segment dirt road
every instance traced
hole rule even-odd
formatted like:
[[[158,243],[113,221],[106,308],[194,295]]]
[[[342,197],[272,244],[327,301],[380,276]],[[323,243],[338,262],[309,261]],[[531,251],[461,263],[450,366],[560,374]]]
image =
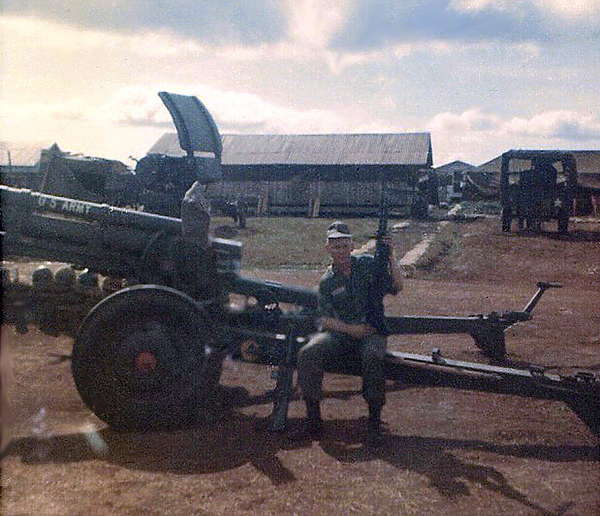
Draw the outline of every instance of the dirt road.
[[[227,361],[223,381],[231,410],[221,418],[191,429],[168,433],[132,434],[114,432],[93,416],[80,401],[70,376],[70,364],[55,355],[69,355],[71,343],[67,338],[50,338],[33,329],[27,335],[17,335],[9,328],[15,371],[11,394],[16,422],[12,446],[2,464],[2,515],[44,515],[335,514],[468,515],[491,514],[530,515],[600,515],[599,439],[563,404],[510,396],[388,384],[388,402],[384,411],[387,434],[382,448],[376,451],[363,447],[364,404],[358,379],[332,375],[326,378],[325,437],[319,442],[297,444],[286,435],[271,435],[263,429],[271,408],[269,392],[275,385],[266,366]],[[582,369],[600,372],[600,227],[596,224],[575,224],[567,240],[550,235],[501,235],[497,219],[458,225],[459,239],[437,266],[408,280],[402,298],[388,301],[389,314],[462,315],[523,308],[539,280],[560,281],[565,287],[545,293],[532,321],[516,325],[507,331],[507,347],[510,360],[546,365],[563,374]],[[444,356],[474,361],[485,361],[467,336],[415,336],[390,338],[389,348],[424,353],[440,347]],[[313,287],[320,273],[308,271],[280,272],[249,271],[254,275]],[[303,414],[302,403],[294,401],[290,411],[292,429],[298,425]]]

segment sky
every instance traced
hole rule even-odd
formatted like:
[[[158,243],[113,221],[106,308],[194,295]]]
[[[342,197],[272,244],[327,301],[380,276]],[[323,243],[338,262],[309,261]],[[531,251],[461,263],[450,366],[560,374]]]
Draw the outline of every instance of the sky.
[[[431,132],[435,167],[458,159],[478,166],[511,148],[600,149],[600,0],[93,0],[0,0],[0,140],[15,146],[48,146],[55,142],[65,151],[120,160],[132,166],[164,132],[174,131],[171,118],[156,93],[163,91],[197,96],[211,112],[221,133],[289,134]]]

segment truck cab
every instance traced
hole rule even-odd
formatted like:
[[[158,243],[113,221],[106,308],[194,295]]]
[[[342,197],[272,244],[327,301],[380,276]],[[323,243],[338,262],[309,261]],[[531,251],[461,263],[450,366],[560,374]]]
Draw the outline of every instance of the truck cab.
[[[519,230],[525,229],[540,232],[543,222],[557,220],[558,233],[566,234],[568,230],[568,225],[578,181],[577,176],[576,162],[572,153],[564,151],[528,150],[509,150],[502,155],[501,181],[502,227],[503,232],[511,232],[512,220],[516,218]]]

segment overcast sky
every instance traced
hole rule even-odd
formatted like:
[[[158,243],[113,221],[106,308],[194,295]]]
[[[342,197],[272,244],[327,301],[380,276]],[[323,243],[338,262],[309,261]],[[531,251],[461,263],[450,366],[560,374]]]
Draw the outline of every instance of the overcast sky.
[[[175,129],[157,94],[160,90],[196,95],[212,113],[222,133],[304,133],[431,132],[435,167],[457,159],[478,165],[511,148],[600,149],[600,0],[0,0],[1,68],[0,140],[21,144],[46,146],[56,141],[63,150],[116,159],[133,164],[127,156],[142,157],[163,132]]]

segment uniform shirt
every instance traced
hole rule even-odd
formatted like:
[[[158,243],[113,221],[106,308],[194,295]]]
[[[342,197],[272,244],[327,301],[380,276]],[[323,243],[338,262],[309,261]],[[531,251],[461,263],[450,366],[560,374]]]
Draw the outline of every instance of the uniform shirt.
[[[185,238],[189,240],[194,240],[199,243],[202,247],[208,247],[208,238],[210,223],[210,202],[204,197],[202,184],[196,181],[186,193],[182,201],[181,208],[181,215],[182,233]]]
[[[333,317],[351,324],[365,324],[369,303],[369,287],[373,281],[374,266],[375,262],[373,256],[367,255],[352,255],[351,260],[351,276],[345,276],[336,266],[331,266],[321,279],[319,286],[319,311],[322,316]],[[384,279],[384,294],[394,294],[398,291],[394,286],[391,276],[388,271]],[[382,298],[376,301],[383,303]]]

